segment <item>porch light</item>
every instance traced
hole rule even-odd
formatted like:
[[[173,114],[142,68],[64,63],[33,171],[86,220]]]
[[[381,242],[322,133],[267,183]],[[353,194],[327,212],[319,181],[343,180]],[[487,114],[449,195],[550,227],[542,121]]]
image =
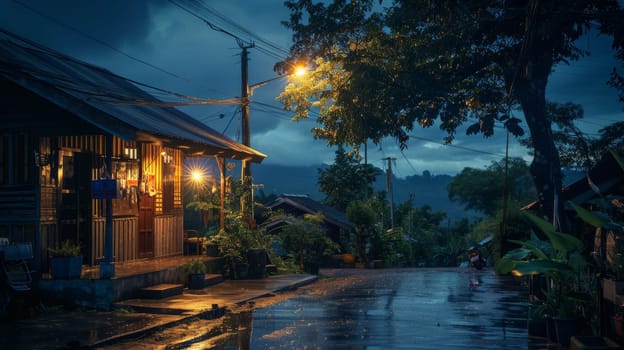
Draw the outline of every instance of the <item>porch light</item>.
[[[130,159],[137,159],[138,152],[136,147],[125,147],[124,150],[124,154],[125,158]]]
[[[173,156],[169,154],[168,153],[163,151],[162,153],[161,151],[161,155],[163,158],[163,163],[166,164],[170,164],[173,160]]]
[[[191,176],[192,181],[197,182],[201,182],[202,180],[202,172],[199,170],[196,169],[192,171]]]

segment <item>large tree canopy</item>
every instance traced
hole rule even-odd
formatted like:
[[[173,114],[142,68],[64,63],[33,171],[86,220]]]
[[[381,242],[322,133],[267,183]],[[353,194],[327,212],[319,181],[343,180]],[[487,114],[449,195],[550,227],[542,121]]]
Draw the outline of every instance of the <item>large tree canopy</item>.
[[[429,127],[436,123],[448,133],[447,141],[451,142],[459,127],[464,126],[468,134],[492,135],[496,123],[502,123],[514,136],[523,134],[517,118],[510,118],[510,110],[519,106],[523,113],[531,136],[534,153],[531,172],[538,193],[542,214],[551,218],[555,215],[554,199],[561,188],[561,174],[559,156],[553,140],[550,119],[546,117],[546,84],[555,64],[575,60],[586,53],[576,47],[574,42],[592,28],[616,38],[614,45],[623,46],[619,22],[623,16],[617,0],[507,0],[441,0],[419,1],[397,0],[382,10],[381,2],[370,0],[353,1],[335,0],[327,5],[323,3],[314,4],[311,0],[292,0],[285,3],[291,12],[290,22],[284,24],[293,30],[292,60],[308,59],[317,63],[306,84],[289,85],[279,97],[286,108],[295,112],[295,119],[307,118],[310,107],[319,107],[318,127],[314,129],[314,137],[326,139],[329,144],[349,144],[356,147],[370,139],[377,143],[387,136],[394,136],[402,147],[407,147],[411,130],[416,126]]]
[[[318,168],[318,183],[320,191],[326,195],[323,203],[345,212],[350,202],[366,199],[373,195],[373,184],[376,178],[382,172],[369,164],[361,164],[356,154],[352,153],[346,153],[342,147],[339,147],[335,153],[335,163],[324,169]]]
[[[510,158],[506,168],[504,160],[498,162],[494,162],[486,169],[465,168],[456,176],[450,182],[447,187],[449,199],[456,201],[464,205],[466,209],[470,209],[478,211],[490,217],[494,216],[501,205],[506,190],[511,200],[521,203],[527,203],[535,198],[535,193],[531,183],[528,166],[521,158]],[[505,176],[507,176],[507,188],[505,188]]]

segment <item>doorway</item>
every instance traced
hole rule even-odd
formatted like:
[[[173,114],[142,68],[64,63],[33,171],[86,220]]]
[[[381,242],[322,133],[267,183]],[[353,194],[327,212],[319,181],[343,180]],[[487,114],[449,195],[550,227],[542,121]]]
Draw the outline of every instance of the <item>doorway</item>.
[[[59,238],[60,242],[69,241],[80,246],[84,264],[89,264],[92,253],[91,246],[91,223],[92,211],[91,188],[92,154],[83,152],[77,152],[69,150],[61,150],[59,157],[59,204],[58,208],[59,230]]]
[[[139,206],[138,240],[138,254],[139,258],[149,258],[154,257],[154,197],[149,196],[146,192],[140,195]]]

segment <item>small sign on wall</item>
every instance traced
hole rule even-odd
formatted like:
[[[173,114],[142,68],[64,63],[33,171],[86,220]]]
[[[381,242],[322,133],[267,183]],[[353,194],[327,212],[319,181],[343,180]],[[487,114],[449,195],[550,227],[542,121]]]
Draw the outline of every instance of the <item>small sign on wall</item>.
[[[117,181],[114,179],[106,179],[102,180],[96,180],[92,181],[92,199],[116,199],[118,194],[117,187]]]

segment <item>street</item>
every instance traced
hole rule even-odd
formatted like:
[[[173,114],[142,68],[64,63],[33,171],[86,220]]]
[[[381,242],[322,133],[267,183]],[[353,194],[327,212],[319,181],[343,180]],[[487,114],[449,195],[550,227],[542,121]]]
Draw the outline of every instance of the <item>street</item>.
[[[527,295],[519,280],[495,275],[492,271],[478,271],[470,269],[409,269],[403,270],[382,270],[366,271],[368,278],[353,288],[346,288],[333,295],[322,297],[312,295],[297,297],[253,312],[253,330],[250,349],[477,349],[535,349],[547,346],[539,341],[529,343],[526,328],[526,311]]]
[[[526,327],[527,292],[520,279],[506,276],[498,276],[491,270],[478,271],[467,269],[340,269],[322,270],[323,276],[318,282],[270,297],[259,299],[233,310],[219,320],[201,320],[173,328],[137,341],[130,341],[109,347],[120,349],[151,348],[168,344],[168,348],[215,349],[467,349],[544,349],[549,346],[543,338],[528,338]]]

